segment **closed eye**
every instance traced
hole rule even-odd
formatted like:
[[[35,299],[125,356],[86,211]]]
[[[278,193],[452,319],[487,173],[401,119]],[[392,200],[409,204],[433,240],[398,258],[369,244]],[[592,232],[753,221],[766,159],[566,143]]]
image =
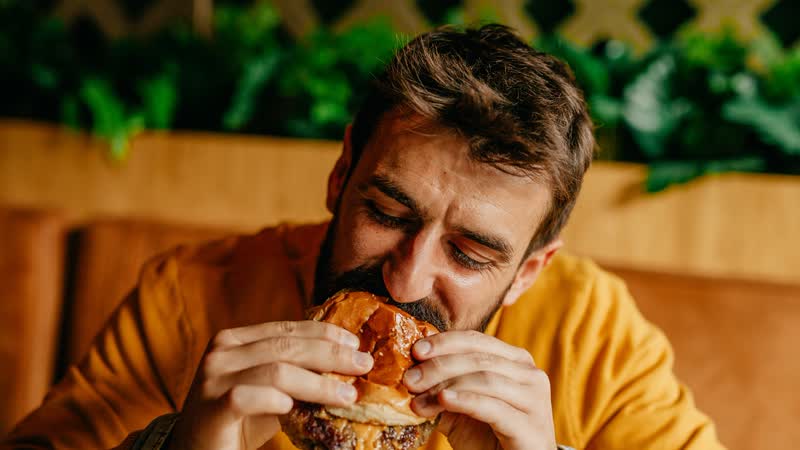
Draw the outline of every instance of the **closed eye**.
[[[365,203],[367,212],[371,219],[384,226],[391,228],[406,228],[416,223],[413,219],[397,217],[386,213],[378,207],[374,201],[370,200],[366,200]]]
[[[492,266],[492,262],[486,262],[478,261],[469,256],[460,249],[456,244],[450,243],[451,250],[453,258],[461,265],[466,268],[471,270],[480,271],[488,269]]]

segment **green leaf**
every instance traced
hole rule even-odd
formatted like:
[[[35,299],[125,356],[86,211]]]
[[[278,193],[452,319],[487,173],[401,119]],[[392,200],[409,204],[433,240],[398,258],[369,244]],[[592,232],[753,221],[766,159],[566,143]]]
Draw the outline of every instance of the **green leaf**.
[[[329,101],[321,100],[313,103],[311,110],[311,117],[312,123],[322,126],[329,124],[337,124],[344,125],[349,121],[350,115],[346,107],[346,105],[335,101]]]
[[[685,183],[702,175],[702,162],[698,161],[659,161],[650,163],[647,178],[645,184],[646,191],[650,193],[660,192],[673,184]]]
[[[671,99],[670,81],[676,70],[676,63],[673,55],[667,54],[654,60],[625,89],[623,95],[624,99],[623,114],[624,120],[631,130],[632,136],[643,152],[649,158],[658,158],[665,153],[668,140],[676,130],[682,119],[692,111],[692,105],[688,100],[681,98]]]
[[[408,37],[394,31],[388,19],[384,17],[377,17],[368,22],[351,27],[343,33],[335,37],[334,45],[339,49],[340,57],[343,62],[353,65],[357,70],[357,77],[362,79],[374,72],[379,71],[391,58],[395,51],[408,41]]]
[[[766,82],[766,88],[769,95],[775,99],[782,99],[796,97],[800,96],[800,45],[793,52],[787,55],[785,59],[770,68]]]
[[[736,37],[735,31],[730,27],[726,27],[719,33],[708,33],[690,29],[681,34],[678,42],[681,48],[684,61],[691,66],[710,69],[728,73],[743,70],[748,52],[747,47],[740,41]]]
[[[722,110],[723,117],[730,121],[752,127],[765,142],[775,145],[786,154],[800,155],[800,97],[783,105],[771,105],[758,98],[739,97],[725,104]]]
[[[763,158],[754,156],[745,156],[737,158],[710,160],[706,161],[696,160],[657,161],[650,164],[645,186],[647,192],[653,193],[662,191],[671,185],[685,183],[707,174],[715,174],[729,172],[761,172],[767,167]]]
[[[592,95],[588,100],[590,112],[595,122],[599,125],[610,127],[617,126],[623,115],[623,103],[618,99],[604,95]]]
[[[610,82],[608,70],[600,59],[591,54],[590,50],[579,47],[558,36],[551,35],[541,37],[533,42],[533,47],[551,54],[561,59],[568,64],[574,73],[579,85],[583,88],[587,95],[604,95],[609,93]]]
[[[456,6],[448,8],[445,12],[443,20],[443,24],[459,25],[462,26],[466,24],[465,10],[464,10],[463,6]]]
[[[743,157],[719,160],[713,160],[705,161],[703,167],[703,174],[714,174],[730,172],[763,172],[766,168],[766,163],[763,158],[755,156],[750,157],[744,156]]]
[[[154,129],[169,129],[173,121],[178,99],[178,91],[176,77],[173,75],[174,71],[168,69],[157,76],[143,81],[139,85],[139,92],[142,99],[144,114],[144,121],[147,126]]]
[[[259,93],[264,87],[274,74],[280,59],[278,52],[270,51],[257,60],[247,66],[236,88],[231,104],[223,116],[223,123],[225,128],[231,130],[241,129],[251,118],[256,108],[256,103],[259,99]]]
[[[113,160],[120,161],[124,160],[127,156],[130,146],[130,142],[133,137],[144,129],[144,118],[139,115],[134,115],[126,120],[125,125],[116,130],[112,136],[106,137],[110,144],[109,153]]]
[[[126,115],[122,100],[115,94],[110,84],[105,80],[93,78],[85,80],[80,90],[80,97],[87,105],[92,115],[93,129],[94,134],[110,144],[109,153],[114,159],[123,159],[127,153],[129,140],[135,134],[141,131],[144,126],[144,119],[140,114]]]

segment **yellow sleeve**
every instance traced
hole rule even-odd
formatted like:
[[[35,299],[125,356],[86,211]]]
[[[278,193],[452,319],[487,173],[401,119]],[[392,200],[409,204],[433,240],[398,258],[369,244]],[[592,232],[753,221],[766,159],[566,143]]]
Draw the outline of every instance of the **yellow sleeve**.
[[[576,348],[572,377],[569,382],[574,396],[577,426],[586,450],[619,449],[678,450],[712,450],[725,448],[719,442],[712,422],[696,408],[690,393],[677,379],[673,372],[673,353],[669,343],[661,331],[642,316],[622,281],[602,271],[596,280],[581,317],[575,323],[572,343],[585,346],[583,350]]]
[[[42,405],[19,424],[0,446],[0,448],[128,449],[136,438],[131,432],[145,428],[150,421],[163,414],[175,411],[193,377],[195,345],[177,287],[177,262],[170,257],[150,262],[143,270],[138,287],[129,295],[94,341],[90,350],[79,365],[70,367],[62,381],[49,392]]]

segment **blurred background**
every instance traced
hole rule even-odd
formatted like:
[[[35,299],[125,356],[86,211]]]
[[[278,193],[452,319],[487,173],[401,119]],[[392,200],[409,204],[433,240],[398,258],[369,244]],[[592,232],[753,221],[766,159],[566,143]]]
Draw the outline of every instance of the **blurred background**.
[[[401,0],[0,0],[0,368],[0,436],[37,404],[68,363],[78,360],[98,329],[135,281],[139,266],[148,258],[175,245],[288,221],[324,220],[325,179],[337,156],[344,127],[349,122],[372,75],[411,37],[436,25],[498,22],[513,26],[533,46],[567,61],[586,95],[597,129],[598,155],[564,236],[568,251],[591,257],[626,279],[645,315],[665,331],[676,348],[676,370],[693,390],[700,406],[717,421],[722,440],[734,450],[775,448],[799,441],[800,397],[796,392],[800,369],[795,347],[800,340],[800,105],[800,0]]]

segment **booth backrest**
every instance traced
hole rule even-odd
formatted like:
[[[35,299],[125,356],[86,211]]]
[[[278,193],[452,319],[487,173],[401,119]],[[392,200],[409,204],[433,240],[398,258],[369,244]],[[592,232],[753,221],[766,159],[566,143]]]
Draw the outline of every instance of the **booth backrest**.
[[[800,285],[784,285],[728,279],[716,279],[639,271],[628,268],[610,268],[625,280],[643,314],[664,330],[676,351],[675,371],[692,390],[700,408],[714,419],[723,440],[732,449],[767,449],[791,446],[800,441],[800,357]]]
[[[59,215],[24,210],[6,211],[0,210],[0,436],[4,435],[16,422],[39,403],[53,380],[57,338],[61,314],[64,265],[65,222]]]
[[[74,280],[74,292],[69,311],[71,318],[66,353],[68,362],[76,362],[86,351],[97,332],[136,283],[141,267],[148,259],[177,245],[209,240],[229,234],[231,231],[190,226],[180,226],[128,220],[104,220],[88,224],[79,231],[76,237],[78,244]]]

